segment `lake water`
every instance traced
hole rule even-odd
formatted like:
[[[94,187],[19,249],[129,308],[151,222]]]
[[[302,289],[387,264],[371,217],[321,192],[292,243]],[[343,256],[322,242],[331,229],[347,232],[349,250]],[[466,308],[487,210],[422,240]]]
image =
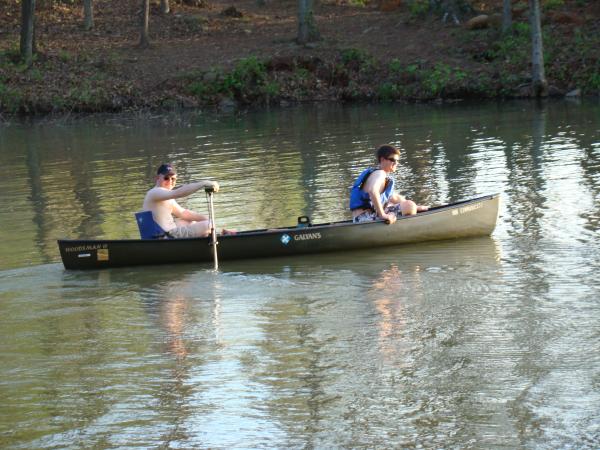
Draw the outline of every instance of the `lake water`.
[[[0,238],[0,447],[9,449],[124,448],[600,448],[600,102],[573,102],[431,105],[311,106],[227,116],[176,114],[51,120],[0,126]],[[60,237],[136,238],[134,216],[159,164],[168,161],[177,165],[180,183],[209,178],[221,182],[214,204],[218,225],[241,230],[295,224],[297,216],[310,215],[315,223],[347,218],[348,188],[361,169],[373,163],[374,147],[391,141],[404,149],[396,179],[402,192],[422,203],[437,204],[500,191],[503,202],[497,228],[491,237],[282,259],[222,262],[218,273],[208,265],[162,266],[86,272],[64,271],[55,242]],[[188,208],[207,211],[204,193],[182,202]]]

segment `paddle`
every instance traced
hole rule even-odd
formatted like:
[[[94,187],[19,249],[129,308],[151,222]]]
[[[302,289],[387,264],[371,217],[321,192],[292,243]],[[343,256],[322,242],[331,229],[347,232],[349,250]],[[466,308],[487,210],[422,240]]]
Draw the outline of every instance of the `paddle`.
[[[217,246],[218,242],[217,240],[215,220],[213,203],[213,199],[214,187],[206,187],[205,191],[207,195],[209,206],[209,217],[211,228],[211,244],[213,248],[214,271],[218,271],[218,263]]]

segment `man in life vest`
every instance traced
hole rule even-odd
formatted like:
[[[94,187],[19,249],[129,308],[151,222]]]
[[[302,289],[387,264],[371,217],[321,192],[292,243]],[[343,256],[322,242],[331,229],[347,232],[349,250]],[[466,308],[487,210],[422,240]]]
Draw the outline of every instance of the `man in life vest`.
[[[173,238],[205,237],[210,234],[212,225],[208,217],[202,214],[181,207],[175,199],[189,196],[199,190],[208,188],[218,192],[219,184],[214,181],[202,181],[186,184],[174,189],[177,177],[174,167],[169,164],[162,164],[157,171],[154,187],[148,191],[145,197],[142,210],[147,211],[152,211],[154,221]],[[233,233],[232,231],[222,230],[223,235]]]
[[[418,212],[428,210],[427,206],[419,205],[394,191],[394,180],[391,175],[397,169],[400,153],[399,149],[391,145],[382,145],[377,150],[376,155],[379,165],[375,168],[368,168],[361,173],[353,185],[350,196],[350,208],[352,212],[353,221],[357,223],[382,219],[391,225],[395,222],[398,214],[405,215],[413,215]]]

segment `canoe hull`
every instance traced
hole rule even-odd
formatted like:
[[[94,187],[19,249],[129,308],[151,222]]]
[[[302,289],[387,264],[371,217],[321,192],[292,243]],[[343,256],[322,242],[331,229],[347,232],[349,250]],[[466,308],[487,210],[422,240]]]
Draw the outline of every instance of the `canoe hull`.
[[[250,231],[219,237],[218,252],[220,261],[249,258],[282,257],[295,255],[360,249],[429,241],[488,235],[494,230],[498,216],[500,196],[495,194],[440,207],[414,216],[400,217],[394,225],[388,225],[381,221],[361,224],[354,224],[350,221],[321,224],[309,227]],[[209,237],[185,239],[153,240],[59,240],[58,244],[65,269],[96,269],[126,266],[204,262],[212,261],[212,249]]]

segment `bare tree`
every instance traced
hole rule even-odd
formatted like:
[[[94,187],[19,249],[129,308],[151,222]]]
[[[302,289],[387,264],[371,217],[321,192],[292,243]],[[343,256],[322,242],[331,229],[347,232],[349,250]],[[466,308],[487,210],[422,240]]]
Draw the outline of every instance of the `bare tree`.
[[[530,17],[532,44],[532,91],[534,96],[539,97],[547,95],[547,81],[545,77],[542,34],[541,21],[540,0],[529,0],[530,12]]]
[[[161,0],[160,5],[160,10],[162,14],[167,14],[171,11],[170,10],[169,0]]]
[[[84,16],[84,29],[89,31],[90,30],[94,27],[93,6],[93,0],[84,0],[83,2]]]
[[[140,39],[139,46],[143,48],[149,47],[150,43],[149,36],[149,11],[150,9],[149,0],[142,0],[141,19],[141,26]]]
[[[305,44],[316,41],[320,39],[320,35],[317,28],[314,16],[314,0],[298,0],[298,34],[297,41],[301,44]]]
[[[503,0],[503,11],[502,26],[502,30],[505,32],[509,30],[511,28],[512,24],[512,1],[510,0]]]
[[[20,45],[20,51],[21,59],[28,65],[32,64],[33,55],[35,52],[35,0],[21,0],[21,22]]]

